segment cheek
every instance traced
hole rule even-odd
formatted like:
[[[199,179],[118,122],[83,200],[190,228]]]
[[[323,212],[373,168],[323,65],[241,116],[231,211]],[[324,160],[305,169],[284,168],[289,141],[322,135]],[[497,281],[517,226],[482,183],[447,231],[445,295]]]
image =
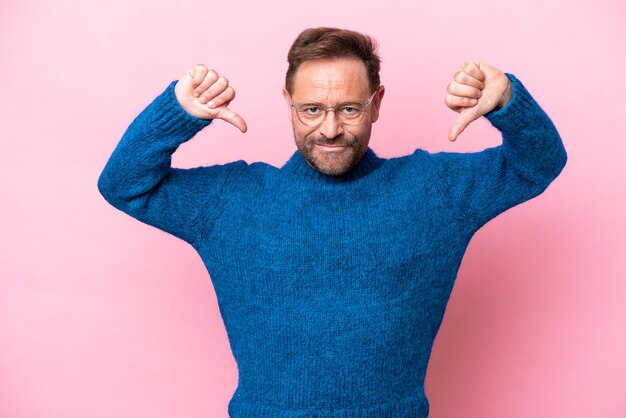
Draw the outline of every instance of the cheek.
[[[348,136],[353,139],[357,138],[362,141],[363,139],[369,135],[369,130],[366,125],[361,127],[355,127],[345,132],[346,136]]]
[[[311,140],[316,137],[316,129],[312,129],[308,127],[302,126],[294,126],[294,131],[296,136],[299,141],[307,140]]]

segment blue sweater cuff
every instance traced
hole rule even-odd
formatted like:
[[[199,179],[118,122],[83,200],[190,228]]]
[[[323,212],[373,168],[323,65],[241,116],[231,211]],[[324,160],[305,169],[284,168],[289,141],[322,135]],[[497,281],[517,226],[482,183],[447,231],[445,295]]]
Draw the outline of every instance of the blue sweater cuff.
[[[512,96],[509,102],[503,107],[499,109],[490,111],[484,115],[494,127],[501,131],[505,131],[521,129],[528,125],[528,114],[537,113],[539,106],[531,95],[519,79],[511,73],[504,73],[511,82],[512,86]]]

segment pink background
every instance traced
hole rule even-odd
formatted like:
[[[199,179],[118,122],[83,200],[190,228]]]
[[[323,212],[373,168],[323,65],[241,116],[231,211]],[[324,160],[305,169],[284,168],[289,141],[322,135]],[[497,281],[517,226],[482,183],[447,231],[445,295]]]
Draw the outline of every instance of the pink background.
[[[204,63],[228,77],[239,94],[231,107],[247,119],[248,134],[219,121],[179,148],[172,165],[191,168],[242,159],[280,165],[296,150],[281,93],[289,45],[305,27],[331,25],[363,31],[379,39],[383,63],[381,75],[387,91],[370,145],[383,158],[404,155],[418,147],[430,150],[476,151],[502,143],[500,135],[484,117],[470,125],[455,144],[448,141],[447,132],[457,115],[443,105],[447,85],[464,60],[480,60],[518,76],[558,127],[570,157],[564,171],[542,195],[499,216],[478,232],[469,246],[433,351],[425,385],[433,417],[626,417],[626,282],[624,133],[626,86],[625,7],[621,1],[440,1],[417,6],[414,2],[331,1],[293,2],[121,1],[93,2],[4,1],[0,7],[0,111],[2,224],[0,267],[0,416],[4,418],[110,418],[224,417],[237,382],[237,371],[206,269],[191,245],[128,217],[105,202],[97,190],[97,178],[128,124],[154,97],[195,63]]]

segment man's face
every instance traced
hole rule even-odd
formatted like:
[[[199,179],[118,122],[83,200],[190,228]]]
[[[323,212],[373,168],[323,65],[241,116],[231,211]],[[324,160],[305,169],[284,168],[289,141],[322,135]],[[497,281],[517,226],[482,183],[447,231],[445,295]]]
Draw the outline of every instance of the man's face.
[[[295,143],[308,164],[322,173],[333,175],[343,174],[357,164],[367,149],[371,133],[371,126],[378,118],[380,105],[385,87],[380,86],[372,102],[366,110],[360,123],[356,125],[342,125],[334,112],[328,112],[322,124],[316,127],[310,127],[303,124],[298,118],[295,111],[291,106],[292,103],[320,103],[329,107],[346,102],[367,100],[373,93],[370,89],[365,66],[361,60],[352,58],[342,58],[333,60],[304,61],[295,73],[292,96],[283,88],[283,93],[289,107],[290,117],[293,127]]]

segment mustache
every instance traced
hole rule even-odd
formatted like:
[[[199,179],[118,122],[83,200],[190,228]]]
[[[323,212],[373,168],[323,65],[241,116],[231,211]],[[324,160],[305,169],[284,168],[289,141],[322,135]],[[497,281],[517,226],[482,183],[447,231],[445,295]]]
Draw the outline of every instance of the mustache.
[[[322,136],[323,137],[317,138],[313,138],[312,141],[314,144],[321,145],[346,146],[353,146],[353,142],[349,141],[346,140],[343,136],[330,139],[327,138]]]

